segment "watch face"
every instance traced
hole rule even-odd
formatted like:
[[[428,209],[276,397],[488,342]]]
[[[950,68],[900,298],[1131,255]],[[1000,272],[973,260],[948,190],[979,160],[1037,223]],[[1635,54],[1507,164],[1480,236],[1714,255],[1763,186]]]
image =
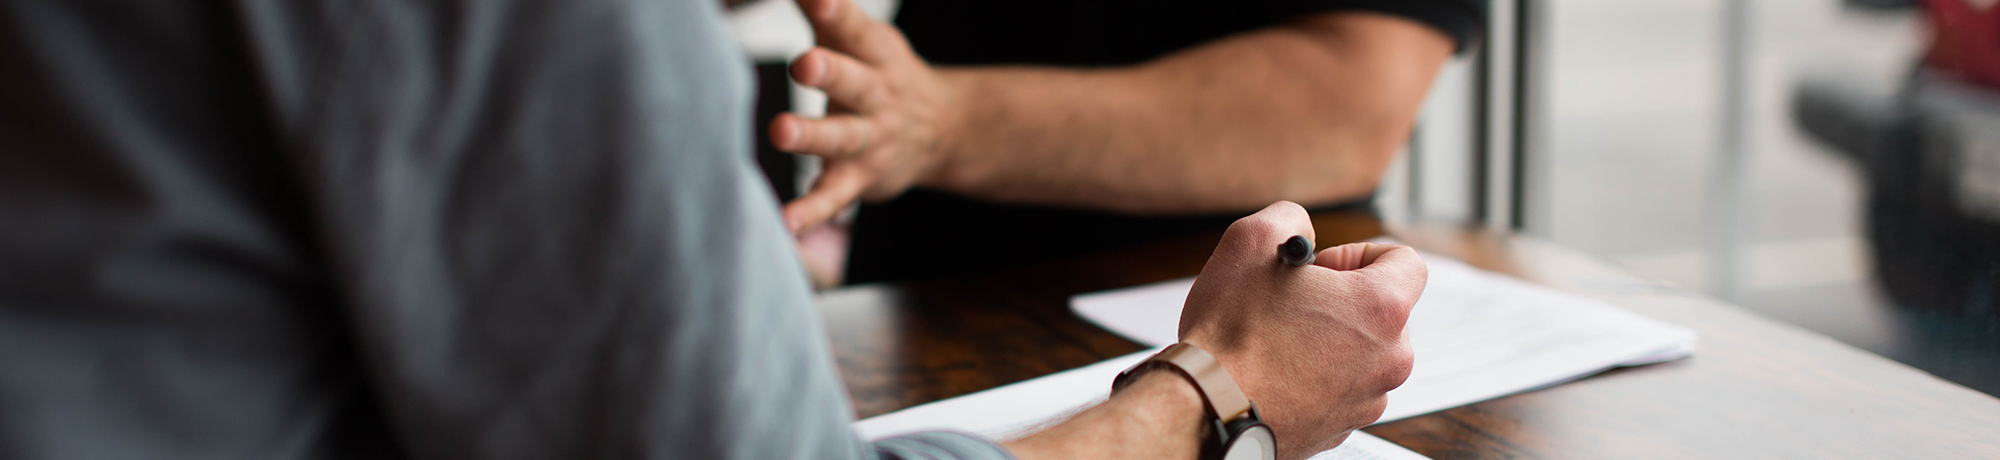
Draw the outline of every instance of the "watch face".
[[[1269,428],[1261,425],[1256,425],[1244,430],[1235,438],[1231,440],[1223,456],[1223,460],[1275,460],[1275,440]]]

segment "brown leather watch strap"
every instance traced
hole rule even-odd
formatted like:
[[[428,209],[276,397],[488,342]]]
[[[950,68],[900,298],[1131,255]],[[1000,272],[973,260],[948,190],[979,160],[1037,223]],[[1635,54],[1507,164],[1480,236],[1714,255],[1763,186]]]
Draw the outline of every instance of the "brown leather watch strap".
[[[1199,347],[1184,342],[1172,345],[1126,372],[1136,378],[1135,372],[1161,365],[1169,365],[1176,368],[1193,382],[1206,401],[1210,410],[1220,421],[1227,422],[1245,416],[1251,409],[1251,403],[1215,357]],[[1122,384],[1127,379],[1127,375],[1121,375],[1118,383]]]

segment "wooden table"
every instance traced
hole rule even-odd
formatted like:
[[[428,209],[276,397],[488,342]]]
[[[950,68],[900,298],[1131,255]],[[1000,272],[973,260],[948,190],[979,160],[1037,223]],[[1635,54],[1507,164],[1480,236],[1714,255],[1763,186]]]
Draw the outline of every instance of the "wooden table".
[[[1391,234],[1422,249],[1627,308],[1641,314],[1691,327],[1700,333],[1699,351],[1691,359],[1611,372],[1555,387],[1371,427],[1365,430],[1436,459],[1479,458],[1843,458],[2000,459],[2000,400],[1787,324],[1774,322],[1736,307],[1636,277],[1595,258],[1530,238],[1445,227],[1386,228],[1370,214],[1325,213],[1313,215],[1320,247]],[[1195,275],[1219,238],[1219,233],[1158,242],[1059,262],[954,279],[854,287],[822,293],[818,300],[842,374],[862,418],[1065,370],[1144,349],[1072,315],[1066,302],[1071,295]]]

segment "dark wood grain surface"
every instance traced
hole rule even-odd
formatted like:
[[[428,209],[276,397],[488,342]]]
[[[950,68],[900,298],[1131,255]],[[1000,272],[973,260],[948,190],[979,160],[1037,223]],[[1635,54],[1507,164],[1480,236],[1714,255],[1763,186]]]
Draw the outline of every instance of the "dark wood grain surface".
[[[1372,427],[1367,431],[1434,458],[1945,458],[2000,459],[2000,401],[1903,365],[1700,296],[1632,276],[1600,260],[1534,239],[1440,226],[1416,226],[1386,232],[1423,249],[1578,294],[1598,298],[1645,315],[1691,327],[1702,335],[1694,358],[1659,365],[1618,370],[1554,387]],[[1144,348],[1086,322],[1069,311],[1067,299],[1076,294],[1195,275],[1219,238],[1219,233],[1145,244],[1044,265],[1017,268],[956,279],[860,286],[822,293],[818,300],[843,377],[862,418],[1086,365]],[[1320,247],[1383,235],[1385,228],[1364,212],[1314,214]]]

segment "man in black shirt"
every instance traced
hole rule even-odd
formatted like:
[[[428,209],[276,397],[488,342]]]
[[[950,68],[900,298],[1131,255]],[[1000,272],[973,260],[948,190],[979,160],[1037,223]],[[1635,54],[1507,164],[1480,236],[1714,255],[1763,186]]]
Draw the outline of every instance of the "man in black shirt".
[[[818,121],[782,114],[771,126],[773,144],[784,150],[828,158],[825,174],[812,192],[787,205],[784,214],[795,232],[817,226],[859,197],[870,202],[855,225],[847,278],[852,283],[966,271],[929,262],[933,248],[976,241],[995,267],[1042,260],[1116,244],[1223,226],[1273,200],[1290,200],[1319,208],[1354,205],[1370,196],[1383,170],[1406,139],[1424,94],[1442,64],[1474,35],[1486,8],[1480,0],[1270,0],[1204,3],[1138,0],[970,2],[905,1],[895,26],[869,20],[845,0],[800,0],[821,45],[793,62],[793,78],[830,94],[833,115]]]

